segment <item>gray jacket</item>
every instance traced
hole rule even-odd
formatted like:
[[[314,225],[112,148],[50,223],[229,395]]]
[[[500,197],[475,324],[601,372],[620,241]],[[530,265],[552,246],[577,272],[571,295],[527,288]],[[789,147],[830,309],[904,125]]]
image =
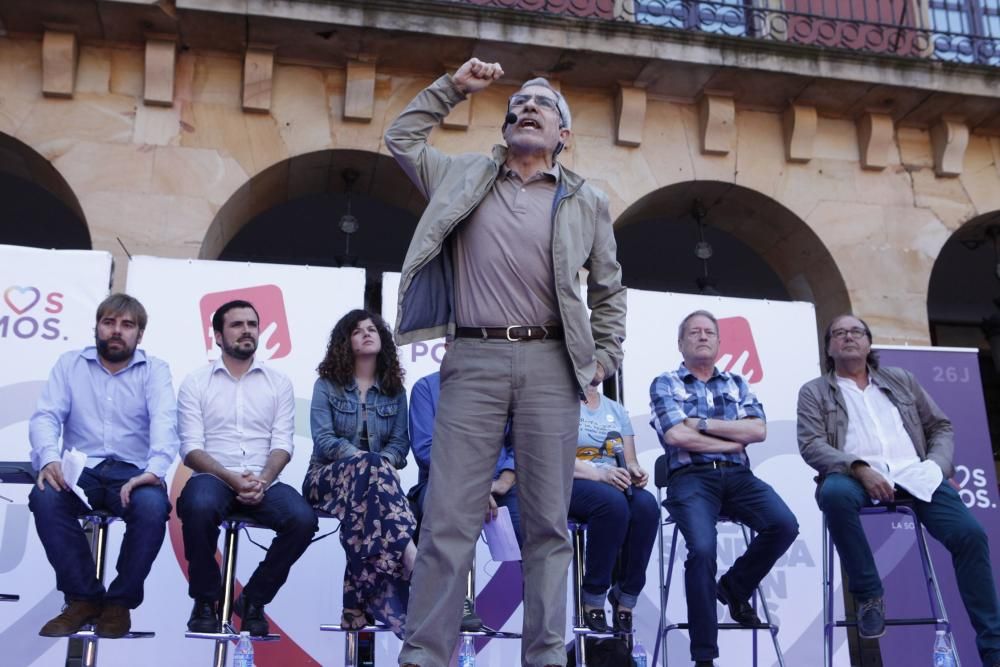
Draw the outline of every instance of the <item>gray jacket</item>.
[[[453,274],[447,238],[480,203],[492,187],[506,156],[506,147],[496,145],[491,156],[469,153],[449,156],[426,143],[431,132],[464,97],[447,74],[419,93],[387,130],[384,142],[407,174],[429,201],[413,235],[402,269],[395,337],[400,345],[454,333]],[[620,364],[625,330],[626,299],[606,195],[569,170],[561,166],[553,212],[552,256],[556,294],[567,347],[579,385],[586,386],[593,378],[598,360],[610,376]],[[580,295],[578,272],[582,268],[588,269],[587,304]]]
[[[844,452],[849,416],[833,371],[804,384],[799,393],[797,413],[797,433],[800,452],[805,461],[819,472],[820,477],[833,473],[850,474],[851,465],[859,459]],[[877,369],[868,368],[870,375],[899,411],[904,428],[910,437],[921,460],[930,459],[940,466],[946,479],[954,475],[953,456],[954,451],[953,430],[950,421],[909,371],[894,367],[881,367]]]

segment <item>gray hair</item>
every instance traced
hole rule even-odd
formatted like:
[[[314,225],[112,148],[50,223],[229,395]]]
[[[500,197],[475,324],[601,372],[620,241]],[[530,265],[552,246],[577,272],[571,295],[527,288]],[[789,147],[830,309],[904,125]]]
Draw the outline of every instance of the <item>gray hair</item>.
[[[695,317],[701,316],[710,320],[716,328],[716,333],[718,333],[718,322],[715,316],[710,312],[706,310],[696,310],[685,317],[681,322],[678,329],[678,340],[682,340],[684,337],[685,329],[688,322]]]
[[[572,122],[572,118],[570,110],[562,94],[552,86],[548,80],[542,77],[536,77],[523,83],[520,90],[533,86],[540,86],[549,89],[554,95],[556,100],[558,113],[559,113],[561,122],[561,127],[567,129],[571,129]]]

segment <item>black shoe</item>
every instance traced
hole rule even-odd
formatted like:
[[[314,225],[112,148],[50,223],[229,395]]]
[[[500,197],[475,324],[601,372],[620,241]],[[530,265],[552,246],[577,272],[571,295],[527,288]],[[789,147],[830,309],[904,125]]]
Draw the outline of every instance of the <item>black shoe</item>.
[[[613,630],[617,633],[631,634],[633,631],[633,615],[631,609],[620,607],[619,603],[614,593],[614,589],[610,589],[608,593],[607,598],[612,607],[612,624]]]
[[[598,633],[609,633],[610,629],[607,624],[604,608],[584,610],[584,624],[591,632]]]
[[[256,637],[263,637],[269,635],[269,625],[264,613],[264,605],[251,601],[245,600],[242,595],[237,600],[234,607],[234,611],[241,617],[240,631],[248,631],[250,635]]]
[[[187,625],[188,630],[192,632],[205,633],[215,633],[220,631],[220,622],[216,610],[215,601],[195,600]]]
[[[483,629],[484,624],[482,620],[476,612],[474,602],[471,598],[465,597],[463,604],[463,614],[460,627],[460,632],[477,632]]]
[[[857,625],[859,636],[864,639],[876,639],[885,635],[885,609],[883,597],[878,597],[858,602],[857,616],[858,620]]]
[[[715,667],[714,661],[710,660],[700,660],[695,662],[695,667]]]
[[[737,600],[733,594],[725,576],[720,578],[717,587],[717,596],[718,600],[728,607],[730,615],[735,622],[745,627],[751,627],[763,625],[760,620],[755,611],[748,600]]]

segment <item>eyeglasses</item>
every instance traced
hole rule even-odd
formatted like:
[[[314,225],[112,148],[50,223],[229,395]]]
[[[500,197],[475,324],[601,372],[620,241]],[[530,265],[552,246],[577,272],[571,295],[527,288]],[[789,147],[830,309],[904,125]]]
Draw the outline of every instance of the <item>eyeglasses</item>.
[[[521,107],[534,100],[535,105],[541,108],[556,111],[558,112],[558,104],[556,99],[544,95],[536,94],[523,94],[519,93],[510,98],[510,107]]]
[[[687,338],[697,339],[703,336],[707,338],[714,338],[718,336],[718,332],[712,329],[689,329],[686,333]]]
[[[836,329],[831,331],[831,337],[840,340],[847,338],[849,336],[853,339],[859,339],[866,336],[867,334],[866,330],[861,328],[855,327],[856,328],[844,329]]]

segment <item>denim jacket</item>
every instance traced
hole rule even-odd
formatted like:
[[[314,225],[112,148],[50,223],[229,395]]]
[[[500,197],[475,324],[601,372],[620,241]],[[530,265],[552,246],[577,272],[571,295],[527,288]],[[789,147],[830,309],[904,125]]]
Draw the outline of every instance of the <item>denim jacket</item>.
[[[357,384],[353,379],[345,388],[324,378],[319,378],[315,381],[311,407],[311,431],[314,444],[310,465],[323,465],[349,457],[362,451],[359,446],[360,432],[358,421],[360,412],[360,400]],[[409,446],[407,402],[405,389],[395,396],[384,395],[377,381],[367,394],[367,413],[368,439],[370,451],[386,457],[397,469],[405,467]]]
[[[845,452],[848,421],[847,409],[833,371],[804,384],[799,393],[797,416],[797,432],[800,452],[806,463],[818,471],[820,478],[832,473],[850,474],[852,464],[860,459]],[[899,410],[904,428],[913,442],[917,456],[922,460],[932,460],[940,466],[946,479],[954,475],[953,456],[954,451],[953,430],[949,420],[908,370],[892,367],[881,367],[877,369],[869,368],[869,373],[879,388]]]

